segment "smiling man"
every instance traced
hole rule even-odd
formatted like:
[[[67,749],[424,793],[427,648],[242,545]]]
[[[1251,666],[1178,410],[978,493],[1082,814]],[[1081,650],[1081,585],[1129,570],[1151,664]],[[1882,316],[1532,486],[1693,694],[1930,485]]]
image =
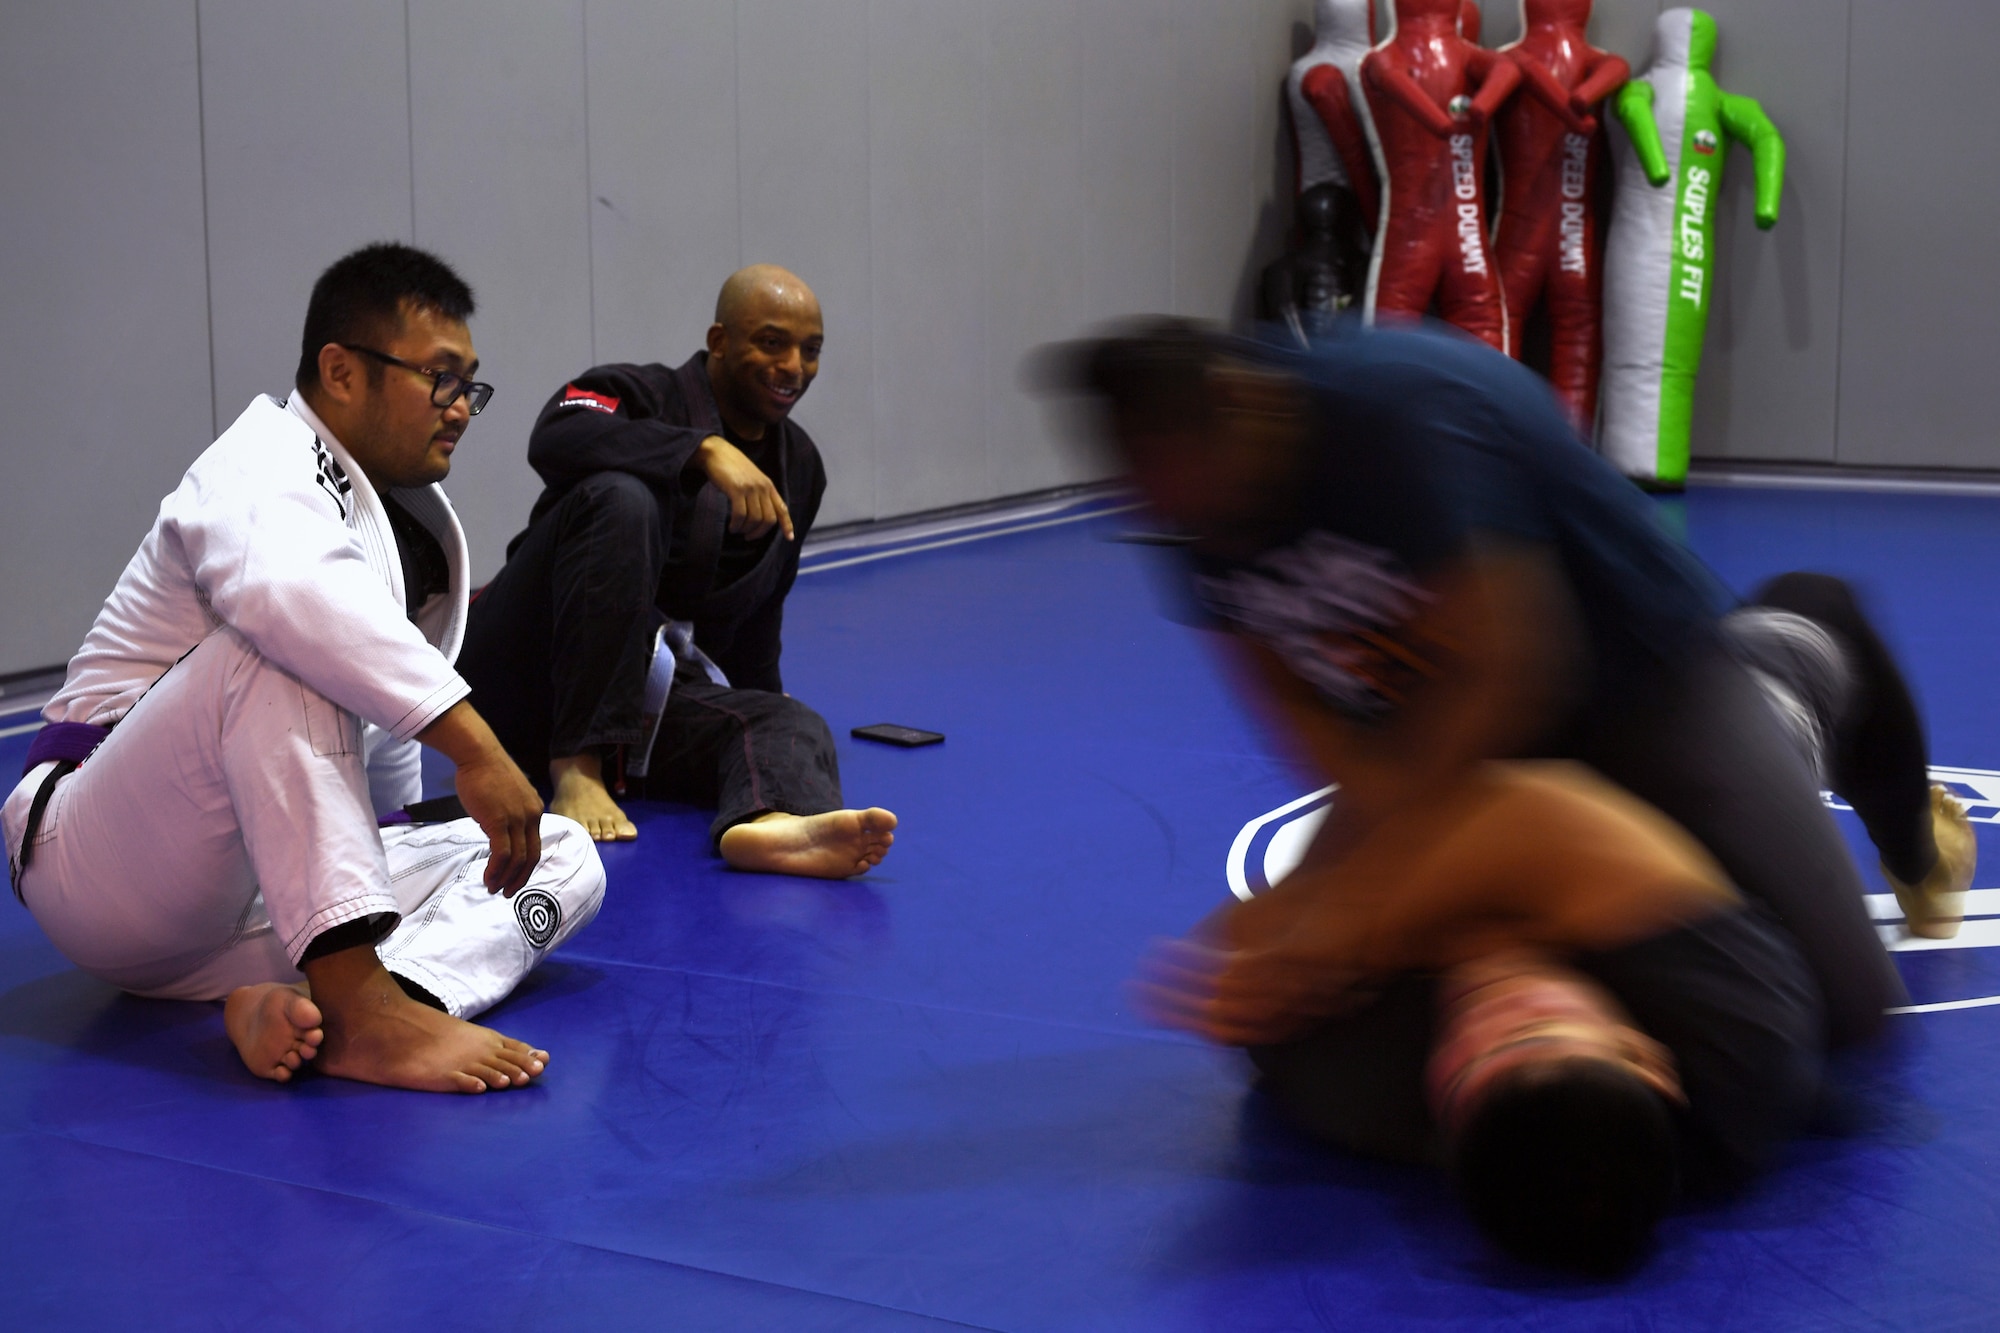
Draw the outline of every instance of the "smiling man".
[[[309,1060],[332,1075],[419,1090],[474,1092],[523,1086],[544,1070],[548,1053],[466,1020],[496,1002],[597,910],[605,880],[594,846],[574,822],[543,814],[538,795],[473,708],[453,664],[468,605],[464,534],[440,487],[462,433],[493,391],[475,380],[471,290],[435,256],[395,243],[368,246],[334,263],[313,287],[293,393],[283,403],[262,395],[192,464],[113,589],[44,715],[23,779],[1,810],[15,891],[56,946],[82,969],[128,991],[164,999],[225,1000],[225,1026],[245,1065],[257,1076],[285,1083]],[[427,822],[421,794],[419,741],[451,757],[465,817]]]
[[[866,872],[887,854],[896,820],[886,809],[844,809],[832,736],[817,713],[784,694],[780,666],[783,607],[827,482],[815,443],[790,415],[818,373],[824,330],[818,299],[796,274],[761,264],[732,274],[719,294],[705,349],[676,369],[662,364],[598,366],[566,383],[547,403],[529,440],[529,461],[547,484],[503,569],[473,604],[463,666],[480,708],[522,767],[549,774],[552,809],[580,821],[598,840],[633,839],[637,832],[611,790],[717,807],[711,835],[722,858],[740,869],[840,878]]]

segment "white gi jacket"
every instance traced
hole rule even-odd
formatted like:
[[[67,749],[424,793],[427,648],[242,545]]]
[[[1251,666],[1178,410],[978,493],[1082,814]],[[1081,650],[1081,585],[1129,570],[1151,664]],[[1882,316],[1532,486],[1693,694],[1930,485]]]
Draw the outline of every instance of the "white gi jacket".
[[[64,686],[43,710],[43,719],[108,725],[122,717],[168,668],[216,628],[230,625],[266,658],[362,720],[371,798],[380,814],[421,798],[421,750],[412,738],[470,692],[452,665],[462,641],[468,602],[466,542],[454,511],[438,485],[396,491],[397,502],[439,540],[448,564],[448,589],[421,608],[415,625],[407,616],[401,562],[385,508],[366,475],[296,393],[285,406],[261,395],[191,466],[126,568],[69,668]]]

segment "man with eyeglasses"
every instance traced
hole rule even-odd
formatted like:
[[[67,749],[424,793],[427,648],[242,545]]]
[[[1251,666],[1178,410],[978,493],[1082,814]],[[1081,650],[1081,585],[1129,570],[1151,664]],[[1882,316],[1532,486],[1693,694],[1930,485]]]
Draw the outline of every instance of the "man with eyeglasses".
[[[14,889],[56,946],[83,970],[141,996],[224,1001],[225,1028],[248,1070],[282,1083],[304,1068],[393,1087],[474,1093],[524,1086],[547,1067],[548,1053],[470,1022],[597,912],[605,876],[591,840],[576,823],[550,814],[471,705],[452,663],[463,636],[468,590],[464,533],[440,488],[463,430],[488,399],[466,322],[475,305],[467,285],[436,257],[400,244],[372,244],[338,261],[314,285],[293,393],[284,403],[262,395],[190,467],[111,593],[44,716],[24,777],[1,810]],[[455,761],[457,801],[422,802],[419,741]]]
[[[818,299],[799,277],[777,266],[756,264],[729,277],[719,294],[705,349],[680,366],[613,364],[589,369],[552,396],[531,433],[527,455],[546,485],[504,566],[472,606],[462,666],[478,704],[517,761],[530,773],[548,772],[553,810],[574,817],[599,840],[634,839],[638,831],[612,793],[684,801],[716,809],[710,832],[718,855],[738,869],[839,879],[867,872],[888,853],[897,819],[887,809],[844,809],[833,737],[818,713],[785,693],[780,668],[783,609],[827,481],[818,449],[790,414],[817,374],[824,331]]]

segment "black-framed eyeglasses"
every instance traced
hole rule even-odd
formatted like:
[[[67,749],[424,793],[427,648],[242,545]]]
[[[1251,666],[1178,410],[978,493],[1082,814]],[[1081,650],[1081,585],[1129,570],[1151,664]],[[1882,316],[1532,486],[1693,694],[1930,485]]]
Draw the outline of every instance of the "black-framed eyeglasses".
[[[432,380],[433,386],[430,400],[435,407],[447,409],[461,396],[466,397],[469,415],[479,415],[494,393],[493,385],[471,380],[452,371],[421,367],[369,347],[350,344],[336,344],[348,350],[361,353],[389,365],[406,369]]]

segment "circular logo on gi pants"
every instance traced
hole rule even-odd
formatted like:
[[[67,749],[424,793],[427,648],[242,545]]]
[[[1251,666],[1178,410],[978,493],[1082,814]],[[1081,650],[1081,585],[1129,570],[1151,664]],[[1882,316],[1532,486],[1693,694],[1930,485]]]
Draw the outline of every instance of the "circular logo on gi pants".
[[[1894,1011],[1913,1013],[2000,1006],[2000,955],[1966,951],[2000,950],[2000,889],[1974,889],[1967,894],[1966,919],[1955,938],[1940,940],[1913,936],[1904,928],[1902,912],[1891,893],[1869,893],[1865,902],[1886,948],[1907,958],[1904,970],[1913,991],[1929,1000]],[[1329,785],[1253,818],[1238,832],[1225,864],[1227,882],[1234,896],[1244,901],[1281,880],[1298,866],[1329,810],[1337,789]],[[1963,804],[1976,833],[1981,826],[2000,825],[2000,771],[1933,767],[1929,775]],[[1824,801],[1843,825],[1859,826],[1850,806],[1828,793]]]
[[[1693,145],[1698,153],[1705,155],[1711,155],[1716,152],[1718,145],[1718,138],[1711,130],[1701,129],[1696,131],[1693,137]]]
[[[514,896],[515,915],[527,941],[536,952],[547,948],[558,932],[562,920],[560,904],[553,895],[541,889],[525,889]]]

